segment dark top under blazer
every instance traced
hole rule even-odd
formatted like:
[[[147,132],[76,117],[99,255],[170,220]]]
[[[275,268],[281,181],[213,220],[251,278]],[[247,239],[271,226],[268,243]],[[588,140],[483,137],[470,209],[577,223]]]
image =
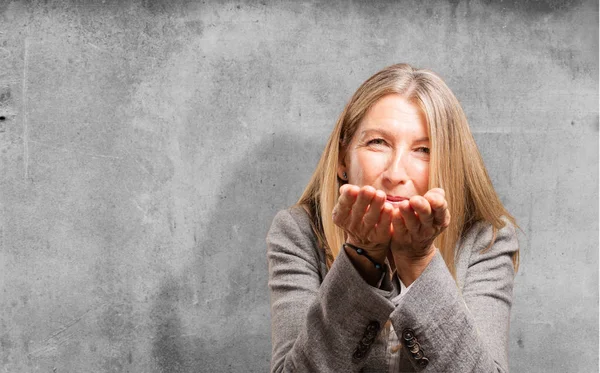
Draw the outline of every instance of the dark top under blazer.
[[[294,207],[278,212],[267,236],[267,252],[271,306],[272,349],[271,372],[368,372],[387,373],[386,340],[380,336],[385,323],[390,320],[400,340],[405,342],[401,350],[401,372],[508,372],[508,338],[514,274],[511,256],[518,248],[517,236],[513,225],[505,218],[506,225],[498,231],[494,245],[489,250],[480,253],[492,240],[492,226],[484,222],[475,223],[457,245],[461,249],[456,259],[457,282],[452,278],[439,251],[395,307],[391,300],[399,291],[397,282],[386,280],[386,292],[366,284],[343,249],[328,272],[324,254],[318,247],[308,215],[302,208]]]

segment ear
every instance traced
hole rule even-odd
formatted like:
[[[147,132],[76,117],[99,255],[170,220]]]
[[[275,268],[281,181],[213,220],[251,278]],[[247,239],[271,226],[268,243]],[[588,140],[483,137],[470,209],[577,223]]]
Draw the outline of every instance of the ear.
[[[339,178],[340,179],[346,182],[348,181],[347,178],[347,177],[348,176],[344,177],[346,173],[346,167],[339,164],[337,174]]]
[[[347,169],[345,159],[345,152],[341,150],[340,151],[338,165],[337,172],[338,178],[346,182],[348,181],[347,173]]]

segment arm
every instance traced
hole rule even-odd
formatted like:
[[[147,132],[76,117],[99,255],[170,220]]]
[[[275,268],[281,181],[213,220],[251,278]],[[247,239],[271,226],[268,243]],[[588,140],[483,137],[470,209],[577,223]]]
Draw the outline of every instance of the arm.
[[[462,296],[438,251],[424,271],[411,285],[411,290],[399,299],[397,307],[390,317],[405,351],[416,369],[431,372],[508,372],[508,336],[514,272],[511,256],[519,247],[514,227],[506,219],[506,226],[499,230],[495,242],[491,248],[483,253],[479,252],[488,245],[492,237],[492,228],[490,224],[479,223],[470,233],[478,235],[472,247],[463,247],[460,255],[470,255]],[[403,335],[407,329],[411,329],[422,353],[428,360],[428,365],[414,358]],[[413,345],[413,351],[418,350]]]
[[[363,366],[371,344],[393,310],[393,305],[379,289],[375,289],[367,284],[356,270],[343,249],[321,284],[318,260],[313,235],[308,224],[298,220],[304,218],[294,211],[281,211],[275,218],[267,237],[267,256],[269,268],[269,283],[271,302],[272,351],[271,372],[359,372]]]

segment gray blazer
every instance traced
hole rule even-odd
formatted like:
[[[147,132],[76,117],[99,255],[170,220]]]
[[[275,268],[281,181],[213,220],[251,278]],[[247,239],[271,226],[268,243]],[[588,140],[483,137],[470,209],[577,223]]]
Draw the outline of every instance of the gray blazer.
[[[507,225],[498,232],[494,245],[487,251],[480,253],[492,240],[492,226],[479,221],[466,234],[457,245],[462,248],[456,262],[457,282],[452,278],[439,251],[422,274],[412,285],[396,306],[390,301],[399,291],[397,282],[386,279],[385,290],[375,288],[364,282],[343,249],[328,272],[326,266],[324,253],[317,249],[316,237],[312,231],[308,215],[301,207],[280,211],[275,217],[267,237],[267,252],[271,306],[272,351],[271,372],[388,372],[386,357],[386,340],[380,336],[383,326],[389,319],[403,345],[401,351],[401,372],[508,372],[508,339],[514,272],[511,256],[518,248],[517,236],[513,225],[505,219]]]

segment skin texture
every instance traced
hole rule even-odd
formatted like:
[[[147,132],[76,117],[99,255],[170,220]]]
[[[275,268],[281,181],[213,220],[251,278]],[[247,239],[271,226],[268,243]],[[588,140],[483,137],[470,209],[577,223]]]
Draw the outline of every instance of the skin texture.
[[[450,217],[444,190],[440,188],[427,189],[429,178],[429,143],[426,119],[421,110],[413,103],[396,94],[391,94],[380,99],[368,111],[347,148],[343,149],[337,175],[348,182],[340,188],[340,197],[333,211],[334,223],[343,229],[347,235],[346,241],[362,248],[375,260],[381,263],[387,258],[394,264],[403,283],[408,286],[423,272],[435,254],[434,239],[449,225]],[[367,282],[374,285],[379,274],[366,259],[347,248],[348,253]]]

